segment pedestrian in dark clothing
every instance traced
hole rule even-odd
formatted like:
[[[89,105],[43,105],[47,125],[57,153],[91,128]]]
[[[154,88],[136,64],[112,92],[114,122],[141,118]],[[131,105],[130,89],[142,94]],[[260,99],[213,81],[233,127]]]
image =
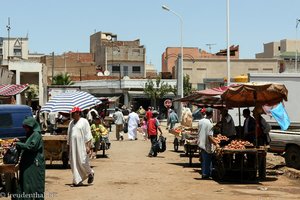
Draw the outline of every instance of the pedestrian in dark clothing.
[[[44,146],[41,134],[40,126],[36,120],[32,117],[27,117],[23,122],[23,126],[26,131],[26,139],[25,143],[21,142],[17,139],[14,139],[17,148],[20,152],[21,157],[19,165],[20,173],[20,179],[19,183],[20,187],[19,195],[18,199],[44,199],[45,183],[45,167]]]

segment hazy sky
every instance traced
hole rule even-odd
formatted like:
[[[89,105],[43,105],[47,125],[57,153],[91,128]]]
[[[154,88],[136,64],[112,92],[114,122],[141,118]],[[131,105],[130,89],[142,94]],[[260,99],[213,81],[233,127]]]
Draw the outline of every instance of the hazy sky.
[[[0,36],[7,37],[6,25],[9,16],[11,20],[11,37],[24,37],[29,34],[29,51],[48,54],[54,51],[57,55],[67,51],[89,52],[89,38],[95,31],[110,32],[118,35],[118,40],[131,40],[140,39],[142,45],[145,45],[147,53],[147,63],[152,62],[160,72],[161,66],[161,55],[167,47],[180,46],[180,25],[179,18],[173,14],[162,9],[161,5],[166,5],[174,11],[183,17],[183,47],[197,47],[209,51],[207,44],[214,44],[211,49],[212,53],[226,48],[226,0],[117,0],[87,0],[83,1],[65,0],[9,0],[1,1]],[[278,41],[282,39],[296,39],[296,19],[300,17],[300,0],[230,0],[230,44],[240,45],[240,58],[254,58],[256,53],[263,52],[263,44],[273,41]]]

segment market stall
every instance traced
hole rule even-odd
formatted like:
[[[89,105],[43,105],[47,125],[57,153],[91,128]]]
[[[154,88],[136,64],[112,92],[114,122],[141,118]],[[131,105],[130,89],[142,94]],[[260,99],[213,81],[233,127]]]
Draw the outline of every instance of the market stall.
[[[170,130],[170,133],[174,135],[174,143],[173,141],[174,147],[174,151],[178,152],[179,146],[183,146],[184,148],[185,153],[189,158],[189,162],[190,166],[192,163],[192,159],[199,149],[198,145],[197,144],[198,131],[197,127],[191,127],[179,126],[175,128]]]
[[[256,107],[264,105],[273,105],[287,99],[287,90],[283,84],[271,83],[246,83],[244,84],[232,85],[228,87],[215,88],[196,92],[189,96],[177,100],[179,101],[191,103],[195,105],[208,106],[216,108],[227,108]],[[249,144],[245,141],[241,140],[243,137],[241,139],[232,141],[219,138],[221,147],[217,149],[214,154],[214,162],[215,173],[220,180],[237,173],[242,181],[246,177],[253,179],[257,179],[257,175],[262,179],[264,179],[266,175],[266,155],[268,149],[264,146],[259,146],[256,144]]]
[[[83,91],[73,91],[59,94],[51,98],[41,109],[40,113],[59,113],[62,115],[68,116],[73,108],[76,106],[81,108],[82,112],[83,111],[103,103],[99,99],[88,93]],[[64,167],[67,168],[68,164],[68,156],[67,141],[66,137],[68,125],[69,123],[67,119],[61,124],[59,124],[57,128],[61,129],[60,135],[51,135],[47,133],[43,136],[45,155],[45,160],[50,160],[50,165],[55,160],[62,161]]]
[[[17,189],[17,185],[19,178],[19,173],[18,156],[16,155],[8,156],[6,155],[10,154],[9,150],[13,141],[12,139],[8,139],[4,140],[0,139],[0,192],[3,196],[3,194],[7,195],[9,194],[16,193]]]
[[[44,148],[45,160],[49,160],[50,162],[50,164],[51,166],[54,160],[58,160],[62,161],[64,169],[68,167],[68,156],[69,152],[67,146],[67,136],[65,135],[43,135]]]

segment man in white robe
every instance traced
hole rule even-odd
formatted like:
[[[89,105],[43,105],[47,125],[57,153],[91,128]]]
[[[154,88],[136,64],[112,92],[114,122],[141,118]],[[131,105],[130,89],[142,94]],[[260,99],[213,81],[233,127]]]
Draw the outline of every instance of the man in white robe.
[[[94,179],[94,171],[90,166],[88,153],[90,152],[92,137],[91,129],[89,123],[85,118],[81,118],[81,110],[79,107],[74,107],[71,112],[73,120],[69,123],[68,132],[67,143],[69,146],[69,159],[72,172],[73,176],[73,185],[78,186],[83,185],[82,182],[88,178],[88,183],[91,184]]]
[[[140,123],[140,120],[138,114],[135,112],[133,111],[129,114],[128,119],[128,139],[131,140],[136,140],[137,138],[137,129]]]

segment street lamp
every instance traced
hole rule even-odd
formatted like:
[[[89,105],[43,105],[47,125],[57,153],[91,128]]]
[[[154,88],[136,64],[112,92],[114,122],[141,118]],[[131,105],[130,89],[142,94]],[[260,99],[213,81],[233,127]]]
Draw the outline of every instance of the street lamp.
[[[297,45],[297,31],[300,20],[299,18],[297,19],[296,20],[296,38],[295,45],[296,43],[295,47],[295,51],[296,49],[295,54],[295,72],[297,72],[297,58],[298,60],[297,56],[298,52]]]
[[[227,84],[229,87],[230,83],[230,78],[231,80],[230,73],[230,22],[229,24],[230,20],[229,11],[230,4],[230,0],[227,0],[227,13],[226,20],[227,24],[226,22],[227,32]]]
[[[164,5],[162,5],[162,9],[163,9],[174,14],[175,15],[180,19],[180,54],[178,56],[179,62],[180,62],[178,66],[177,75],[177,95],[181,97],[179,98],[183,98],[184,97],[183,92],[183,46],[182,42],[183,38],[183,20],[181,16],[172,10],[168,7]]]

